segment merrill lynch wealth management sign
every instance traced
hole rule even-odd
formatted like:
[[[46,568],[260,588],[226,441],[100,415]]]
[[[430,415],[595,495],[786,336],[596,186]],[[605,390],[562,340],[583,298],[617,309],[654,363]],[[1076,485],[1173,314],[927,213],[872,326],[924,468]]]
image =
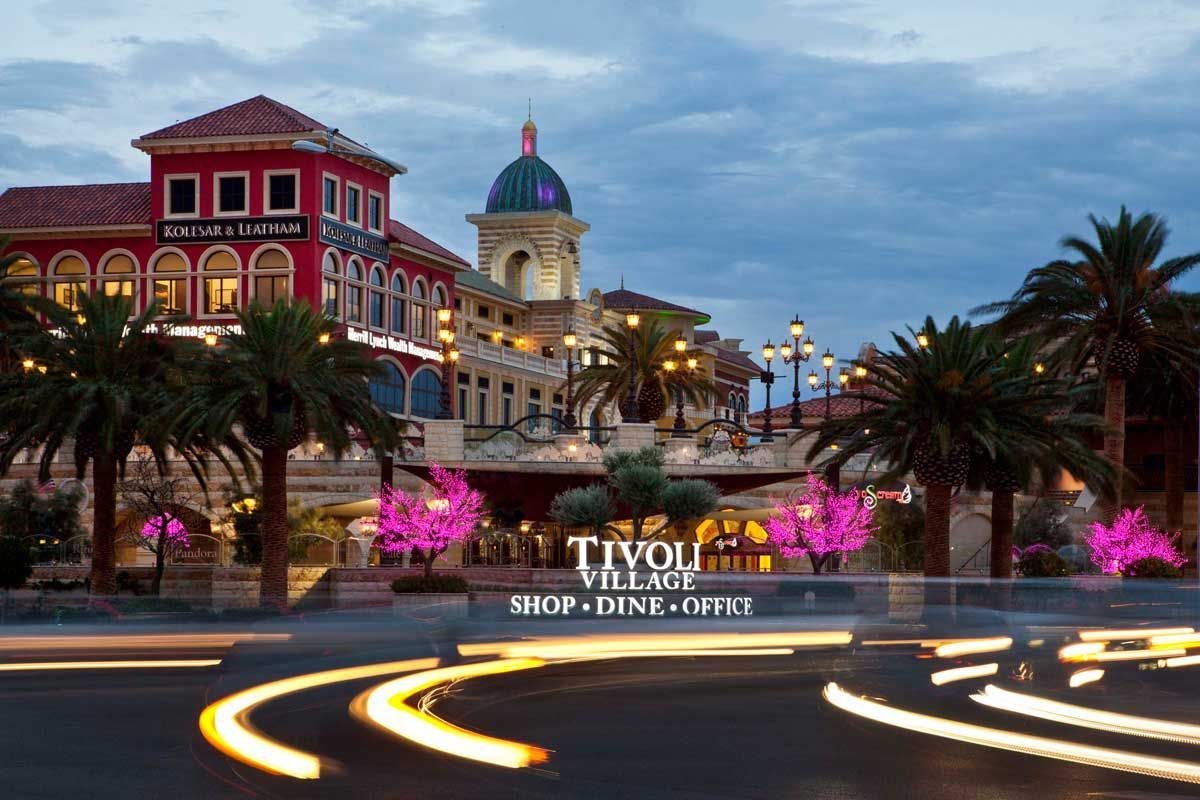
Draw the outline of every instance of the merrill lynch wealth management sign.
[[[161,245],[180,244],[195,244],[227,242],[294,241],[307,241],[310,236],[309,215],[281,215],[276,216],[234,218],[207,218],[184,220],[157,220],[156,225],[157,244]]]

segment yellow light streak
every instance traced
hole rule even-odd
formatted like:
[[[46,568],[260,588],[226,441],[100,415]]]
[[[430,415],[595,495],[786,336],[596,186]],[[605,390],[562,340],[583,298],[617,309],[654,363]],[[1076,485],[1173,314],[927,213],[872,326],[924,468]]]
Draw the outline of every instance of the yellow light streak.
[[[1157,636],[1194,633],[1194,629],[1190,627],[1176,627],[1172,628],[1148,629],[1090,629],[1080,630],[1078,634],[1082,642],[1102,642],[1132,640],[1145,640]]]
[[[312,754],[285,746],[252,730],[248,725],[249,714],[260,704],[289,694],[330,684],[434,667],[439,663],[437,658],[424,658],[336,669],[296,676],[256,686],[229,696],[206,707],[200,715],[199,724],[202,734],[215,747],[231,757],[267,772],[304,779],[317,779],[320,774],[320,759]]]
[[[1052,700],[1045,698],[1009,691],[993,685],[988,685],[982,691],[971,694],[971,699],[981,704],[995,708],[1060,723],[1120,734],[1190,744],[1200,744],[1200,726],[1152,718],[1116,713]]]
[[[0,672],[50,671],[71,670],[126,669],[193,668],[202,668],[218,666],[222,659],[192,659],[190,660],[131,660],[34,662],[12,663],[0,664]]]
[[[990,638],[971,639],[943,644],[937,647],[934,651],[935,655],[942,658],[953,658],[975,654],[1002,651],[1011,648],[1013,641],[1010,637],[992,637]]]
[[[1148,756],[1130,752],[1001,730],[922,714],[897,708],[850,694],[831,681],[822,694],[835,707],[860,717],[907,730],[983,746],[1116,770],[1200,784],[1200,763]]]
[[[1104,651],[1106,645],[1102,642],[1094,642],[1076,643],[1065,646],[1058,651],[1059,659],[1065,662],[1074,661],[1082,661],[1093,655]]]
[[[1148,641],[1149,646],[1153,648],[1163,647],[1166,648],[1175,648],[1180,647],[1187,648],[1200,647],[1200,634],[1192,633],[1181,633],[1177,634],[1169,634],[1152,636]]]
[[[518,768],[544,762],[548,757],[548,751],[539,747],[492,737],[459,728],[429,713],[427,702],[417,709],[405,703],[409,698],[439,685],[461,680],[543,667],[545,663],[542,659],[524,658],[495,660],[422,671],[386,682],[361,695],[350,707],[353,713],[398,736],[425,747],[459,757],[505,767]]]
[[[942,670],[931,674],[931,681],[934,685],[939,686],[958,681],[976,678],[987,677],[996,675],[998,671],[998,663],[985,664]]]
[[[1171,650],[1161,649],[1157,650],[1129,650],[1107,651],[1096,654],[1085,659],[1100,662],[1127,661],[1155,659],[1186,655],[1186,650],[1180,649]]]
[[[679,657],[741,657],[764,656],[786,656],[795,654],[795,650],[790,648],[756,648],[752,649],[735,649],[681,650],[661,649],[634,650],[626,651],[611,651],[568,659],[573,661],[623,659],[632,658]]]
[[[229,647],[241,643],[257,643],[286,642],[292,638],[292,634],[226,633],[206,634],[162,634],[116,635],[8,636],[0,637],[0,650],[85,650],[150,649],[219,648]]]
[[[1077,688],[1101,680],[1105,673],[1104,669],[1093,668],[1075,671],[1069,678],[1069,684],[1070,688]]]
[[[805,631],[799,632],[680,634],[643,634],[608,636],[545,637],[513,642],[496,642],[458,645],[458,651],[465,656],[495,655],[507,658],[535,657],[548,660],[577,658],[609,653],[626,653],[650,650],[691,651],[751,648],[786,648],[843,645],[851,644],[852,633],[845,631]]]

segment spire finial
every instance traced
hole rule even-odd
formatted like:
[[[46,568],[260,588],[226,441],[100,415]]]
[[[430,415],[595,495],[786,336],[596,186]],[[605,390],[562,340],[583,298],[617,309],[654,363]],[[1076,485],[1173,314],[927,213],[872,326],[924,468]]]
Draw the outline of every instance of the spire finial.
[[[531,108],[532,106],[532,102],[531,98],[528,98],[528,112],[527,119],[531,121],[532,117],[532,112]]]
[[[623,273],[621,273],[620,280],[620,289],[624,291],[624,280]]]

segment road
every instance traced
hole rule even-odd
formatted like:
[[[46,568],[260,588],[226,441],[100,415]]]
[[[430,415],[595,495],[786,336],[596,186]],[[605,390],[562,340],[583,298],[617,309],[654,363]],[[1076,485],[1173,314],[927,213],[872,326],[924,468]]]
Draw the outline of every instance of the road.
[[[969,695],[989,683],[1017,691],[1145,717],[1186,721],[1196,718],[1196,669],[1148,669],[1157,659],[1107,663],[1100,682],[1068,690],[1067,677],[1082,665],[1061,663],[1057,650],[1076,635],[1070,625],[965,630],[966,638],[1011,635],[1013,645],[998,651],[941,659],[911,626],[865,625],[855,620],[806,618],[790,626],[776,619],[769,630],[851,630],[851,645],[799,648],[791,655],[622,657],[600,660],[553,660],[538,668],[459,681],[429,709],[458,727],[549,749],[549,760],[520,770],[494,766],[428,749],[365,722],[348,711],[351,701],[389,677],[350,680],[281,696],[253,710],[252,725],[261,735],[320,757],[320,779],[303,780],[267,773],[216,750],[201,734],[197,720],[204,707],[235,692],[282,678],[355,665],[431,657],[459,663],[455,644],[509,639],[521,633],[579,634],[569,622],[533,630],[487,623],[430,623],[379,616],[333,614],[247,626],[242,630],[275,638],[230,643],[157,641],[162,635],[213,635],[218,629],[84,628],[30,631],[9,627],[0,633],[0,665],[47,660],[221,659],[218,667],[0,672],[0,785],[11,798],[536,798],[985,798],[1180,798],[1200,795],[1198,784],[1135,774],[942,738],[850,714],[822,697],[830,682],[898,708],[987,728],[1199,763],[1197,746],[1039,720],[978,704]],[[997,675],[934,686],[929,677],[941,669],[997,663]],[[61,643],[79,635],[95,637],[65,652]],[[1110,642],[1107,649],[1134,651],[1142,644]],[[43,632],[49,640],[22,639]],[[869,644],[911,639],[908,644]],[[118,637],[141,634],[135,643]]]

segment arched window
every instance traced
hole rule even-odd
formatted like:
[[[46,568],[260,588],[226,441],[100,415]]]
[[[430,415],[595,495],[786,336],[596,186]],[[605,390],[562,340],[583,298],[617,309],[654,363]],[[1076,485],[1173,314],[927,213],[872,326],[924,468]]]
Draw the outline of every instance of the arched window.
[[[330,251],[324,255],[322,267],[323,276],[322,291],[322,301],[325,315],[340,319],[339,289],[340,281],[340,273],[338,261],[334,253]]]
[[[385,375],[370,378],[369,387],[371,398],[382,410],[390,413],[401,414],[405,413],[405,403],[406,381],[404,376],[396,366],[390,362],[384,360]]]
[[[737,397],[734,392],[730,392],[728,396],[728,408],[731,410],[736,410],[737,406]]]
[[[185,312],[187,279],[181,276],[188,271],[188,266],[182,256],[173,252],[165,252],[153,262],[153,288],[154,300],[163,315],[177,315]]]
[[[392,277],[391,286],[391,311],[390,324],[392,333],[402,334],[407,330],[407,301],[405,296],[407,292],[404,282],[404,278],[401,272],[397,271]]]
[[[382,268],[378,263],[372,268],[370,276],[371,287],[369,291],[368,310],[368,318],[370,326],[381,330],[385,328],[385,295],[384,290],[386,285]]]
[[[203,313],[208,315],[231,314],[239,308],[238,290],[239,278],[237,274],[238,265],[235,256],[227,251],[214,251],[205,260],[202,268],[205,273],[221,273],[219,274],[206,274],[203,280],[204,288],[204,302]]]
[[[64,257],[58,261],[53,270],[54,290],[54,298],[57,303],[72,311],[78,311],[80,302],[80,295],[87,291],[86,277],[87,273],[87,268],[83,261],[78,257],[72,255]]]
[[[431,369],[422,369],[414,375],[412,385],[411,412],[413,416],[432,419],[436,418],[441,408],[441,380],[435,371]]]
[[[744,418],[746,411],[746,399],[745,395],[738,395],[738,404],[737,408],[738,420],[740,421]]]
[[[426,288],[423,281],[418,279],[413,282],[412,293],[412,321],[411,332],[414,337],[424,339],[428,338],[427,320],[428,312],[428,304]]]
[[[6,283],[14,284],[20,293],[27,296],[40,296],[40,274],[37,266],[30,258],[22,256],[17,258],[10,264],[6,274]]]
[[[264,307],[273,306],[278,300],[290,298],[288,273],[290,269],[290,263],[287,254],[278,249],[272,248],[260,251],[253,264],[254,275],[253,279],[254,301]]]
[[[134,292],[134,285],[133,276],[136,270],[133,260],[126,254],[116,254],[106,260],[101,271],[105,278],[101,284],[102,291],[107,296],[119,295],[132,300]],[[122,277],[115,279],[106,277],[113,275]]]
[[[434,288],[433,297],[433,306],[436,308],[443,308],[448,307],[447,295],[444,287],[440,285],[436,285]]]
[[[364,318],[363,299],[363,273],[361,263],[352,258],[347,264],[346,271],[346,305],[345,309],[346,321],[352,323],[362,323]]]

